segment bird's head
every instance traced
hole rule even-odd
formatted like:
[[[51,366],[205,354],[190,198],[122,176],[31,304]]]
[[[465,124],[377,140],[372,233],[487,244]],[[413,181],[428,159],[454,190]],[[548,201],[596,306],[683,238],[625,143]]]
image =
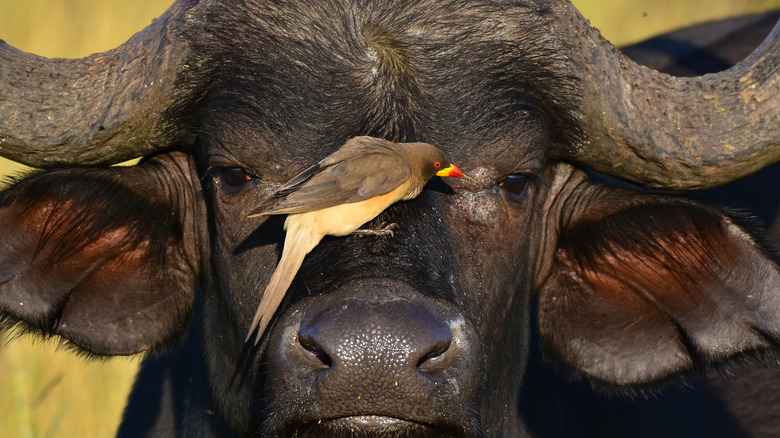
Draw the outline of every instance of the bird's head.
[[[436,171],[435,175],[445,177],[460,177],[464,176],[463,172],[459,168],[453,164],[440,161],[436,161],[433,165],[435,169],[440,169]]]
[[[459,178],[464,176],[468,178],[457,166],[448,161],[443,152],[434,146],[426,143],[406,143],[407,154],[412,162],[417,162],[422,172],[422,176],[426,181],[434,176]]]

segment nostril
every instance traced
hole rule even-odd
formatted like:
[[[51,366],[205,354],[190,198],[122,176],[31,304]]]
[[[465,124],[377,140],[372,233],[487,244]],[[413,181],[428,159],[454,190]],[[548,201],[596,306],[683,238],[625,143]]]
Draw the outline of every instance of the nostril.
[[[326,352],[321,345],[316,342],[312,336],[304,334],[299,334],[298,340],[300,344],[305,350],[309,352],[313,355],[325,366],[329,368],[332,367],[333,363],[331,358]]]
[[[439,361],[438,359],[448,351],[451,345],[452,339],[441,339],[432,345],[426,353],[421,357],[416,366],[420,371],[427,372],[437,371],[435,370]]]

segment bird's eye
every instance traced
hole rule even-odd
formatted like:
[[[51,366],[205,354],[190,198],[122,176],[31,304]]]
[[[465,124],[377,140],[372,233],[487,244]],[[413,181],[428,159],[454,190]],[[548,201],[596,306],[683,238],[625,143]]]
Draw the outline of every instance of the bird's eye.
[[[441,162],[435,162],[434,165],[435,168],[440,168],[442,164]]]
[[[253,177],[243,169],[238,167],[227,167],[229,168],[224,168],[219,172],[222,184],[223,182],[227,189],[238,189]]]
[[[529,178],[527,175],[519,174],[512,174],[508,176],[499,184],[504,190],[510,198],[516,201],[519,201],[524,199],[527,193],[529,184]]]

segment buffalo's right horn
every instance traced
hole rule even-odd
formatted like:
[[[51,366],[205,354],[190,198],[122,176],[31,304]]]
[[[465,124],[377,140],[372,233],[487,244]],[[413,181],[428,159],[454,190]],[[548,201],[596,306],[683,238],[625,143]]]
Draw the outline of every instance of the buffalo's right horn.
[[[186,98],[179,89],[188,67],[189,48],[181,33],[187,11],[186,0],[177,2],[150,25],[116,49],[79,59],[50,59],[22,52],[0,41],[0,156],[32,166],[43,168],[73,164],[84,165],[112,164],[169,147],[184,131],[184,123],[175,120],[177,106],[184,106]]]

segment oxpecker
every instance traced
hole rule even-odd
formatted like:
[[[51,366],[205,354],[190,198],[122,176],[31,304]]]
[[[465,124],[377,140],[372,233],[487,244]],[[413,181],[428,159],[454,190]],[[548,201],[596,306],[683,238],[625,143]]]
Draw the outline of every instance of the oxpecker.
[[[391,230],[359,230],[360,226],[373,219],[390,206],[399,201],[412,199],[420,194],[425,184],[434,176],[464,177],[458,166],[450,164],[439,149],[427,143],[397,143],[366,136],[352,138],[336,151],[290,180],[249,213],[249,217],[288,214],[283,227],[287,233],[280,261],[263,294],[246,339],[248,341],[257,327],[256,345],[261,337],[306,256],[326,235],[343,236],[358,232],[362,234],[392,234]]]

